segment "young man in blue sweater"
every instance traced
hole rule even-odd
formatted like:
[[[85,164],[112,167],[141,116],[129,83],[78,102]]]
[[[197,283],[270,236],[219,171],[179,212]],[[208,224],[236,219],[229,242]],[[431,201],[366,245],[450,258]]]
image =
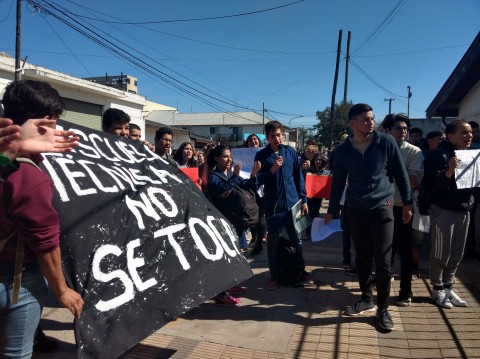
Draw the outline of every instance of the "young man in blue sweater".
[[[397,184],[403,204],[402,217],[404,223],[408,223],[412,216],[411,205],[412,201],[409,180],[398,146],[393,137],[374,131],[374,118],[371,106],[364,104],[356,104],[349,111],[349,121],[354,134],[336,148],[329,208],[325,217],[326,224],[339,213],[341,196],[347,179],[349,184],[347,188],[346,199],[348,206],[348,222],[356,254],[356,263],[358,270],[359,283],[362,294],[361,300],[345,311],[346,315],[357,315],[375,308],[372,291],[372,260],[375,264],[377,295],[377,322],[382,329],[390,331],[394,329],[394,323],[387,309],[391,282],[391,256],[394,226],[393,205],[395,189],[393,183]]]
[[[302,243],[296,231],[289,211],[298,201],[302,199],[302,215],[308,214],[308,209],[303,176],[297,153],[292,147],[282,144],[283,136],[283,131],[281,123],[277,121],[269,121],[265,126],[265,132],[269,144],[263,149],[257,152],[254,160],[261,163],[261,168],[257,175],[257,186],[264,185],[265,215],[268,230],[267,247],[270,273],[271,277],[265,286],[269,290],[275,290],[278,286],[280,271],[280,246],[279,233],[284,226],[291,244],[295,248],[298,269],[302,272],[297,284],[300,285],[313,282],[310,274],[305,271],[305,265],[303,254]]]

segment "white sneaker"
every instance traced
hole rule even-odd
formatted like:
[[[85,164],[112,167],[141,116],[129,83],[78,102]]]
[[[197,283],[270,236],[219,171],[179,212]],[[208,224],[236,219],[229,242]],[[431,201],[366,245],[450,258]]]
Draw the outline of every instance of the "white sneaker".
[[[452,309],[454,307],[453,306],[451,302],[444,289],[440,290],[437,290],[433,289],[432,292],[432,300],[434,300],[436,304],[440,307],[448,309]]]
[[[455,306],[460,307],[465,307],[467,306],[467,302],[460,297],[453,289],[445,288],[445,292],[451,303],[452,304]]]

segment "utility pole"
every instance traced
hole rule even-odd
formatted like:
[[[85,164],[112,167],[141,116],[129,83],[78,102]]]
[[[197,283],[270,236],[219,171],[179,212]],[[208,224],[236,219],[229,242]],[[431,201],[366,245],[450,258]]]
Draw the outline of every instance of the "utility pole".
[[[21,0],[17,0],[16,19],[16,32],[15,55],[15,70],[14,81],[19,81],[21,78],[21,68],[20,64],[21,58]]]
[[[391,111],[391,105],[392,101],[396,100],[392,98],[388,98],[390,99],[384,99],[384,101],[388,101],[389,103],[389,114],[393,113]]]
[[[263,127],[263,132],[265,135],[265,128],[264,130],[265,120],[265,106],[263,101],[262,105],[263,109],[262,115]]]
[[[352,31],[348,31],[347,41],[346,60],[345,76],[344,91],[343,102],[344,106],[347,102],[348,84],[349,67],[350,53],[350,52],[351,32]]]
[[[330,140],[329,149],[330,149],[333,143],[333,126],[334,112],[335,102],[336,92],[338,77],[339,68],[340,56],[341,48],[342,34],[342,30],[339,30],[339,35],[337,49],[336,65],[334,81],[333,89],[332,94],[331,108],[330,115],[330,135],[329,142]]]
[[[412,96],[411,87],[409,86],[407,86],[407,104],[408,102],[407,109],[407,116],[409,119],[410,115],[409,117],[410,107],[410,99]]]

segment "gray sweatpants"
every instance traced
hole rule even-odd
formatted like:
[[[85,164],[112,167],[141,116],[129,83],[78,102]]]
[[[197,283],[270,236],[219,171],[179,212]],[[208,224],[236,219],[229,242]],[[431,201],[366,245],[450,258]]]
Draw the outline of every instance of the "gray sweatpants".
[[[430,281],[433,286],[452,285],[455,280],[455,274],[463,255],[467,234],[469,222],[469,212],[461,212],[446,210],[432,204],[429,212],[431,223],[431,239],[432,243],[429,268]]]

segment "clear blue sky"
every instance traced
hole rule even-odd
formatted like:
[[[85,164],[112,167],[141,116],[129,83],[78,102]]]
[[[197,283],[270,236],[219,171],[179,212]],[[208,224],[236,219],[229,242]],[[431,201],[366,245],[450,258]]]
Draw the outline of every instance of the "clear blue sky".
[[[480,0],[338,0],[332,1],[310,0],[299,1],[293,0],[230,1],[220,0],[148,0],[136,1],[114,0],[66,0],[51,4],[64,7],[50,10],[82,29],[95,31],[121,53],[135,56],[147,70],[123,61],[69,27],[53,16],[37,11],[23,0],[22,58],[28,55],[28,62],[79,77],[125,73],[138,78],[139,93],[150,100],[178,108],[180,112],[213,112],[242,110],[247,107],[261,112],[263,102],[270,116],[295,126],[309,126],[316,123],[315,111],[327,108],[331,101],[339,29],[343,29],[343,42],[336,102],[343,99],[347,30],[352,32],[351,52],[353,62],[350,66],[348,98],[354,102],[366,102],[372,105],[377,119],[381,120],[388,112],[388,104],[384,99],[393,97],[392,112],[407,112],[407,86],[411,86],[412,94],[410,112],[411,117],[424,117],[426,109],[457,64],[480,29]],[[0,0],[0,50],[14,56],[15,22],[15,0]],[[124,23],[160,22],[140,25]]]

